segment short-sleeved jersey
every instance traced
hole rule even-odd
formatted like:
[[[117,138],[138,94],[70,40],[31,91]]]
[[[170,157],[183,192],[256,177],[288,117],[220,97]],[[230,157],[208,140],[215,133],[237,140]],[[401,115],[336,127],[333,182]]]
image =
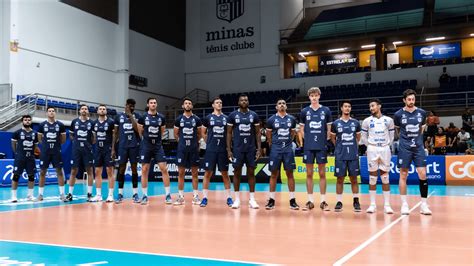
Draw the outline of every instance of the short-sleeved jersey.
[[[425,123],[426,119],[426,113],[422,108],[417,108],[412,112],[408,112],[403,108],[395,113],[394,118],[394,125],[400,128],[400,134],[399,145],[400,149],[409,149],[417,147],[422,149],[424,146],[423,142],[422,127]]]
[[[133,148],[139,146],[139,137],[138,132],[135,131],[132,124],[131,119],[127,117],[127,115],[123,112],[116,116],[115,121],[115,126],[118,126],[119,134],[119,147],[122,148]],[[140,117],[140,115],[135,112],[131,115],[133,115],[136,121],[138,121]]]
[[[366,135],[365,137],[369,145],[382,146],[387,146],[391,144],[393,140],[394,132],[394,122],[392,118],[383,115],[379,118],[372,116],[368,117],[363,121],[362,126],[362,134]]]
[[[141,144],[146,148],[151,148],[156,145],[161,147],[162,143],[162,134],[161,130],[164,125],[165,127],[165,118],[162,114],[158,113],[154,115],[147,113],[139,118],[138,123],[143,126],[143,138]]]
[[[27,131],[26,130],[22,128],[14,132],[12,136],[12,140],[17,140],[16,147],[15,157],[16,159],[21,158],[29,158],[34,157],[34,146],[38,143],[37,132],[33,130]]]
[[[189,117],[185,116],[186,115],[181,115],[176,119],[175,123],[175,127],[179,129],[178,151],[193,152],[197,151],[199,144],[198,135],[198,131],[201,126],[202,128],[202,123],[201,119],[197,116],[193,114]]]
[[[86,148],[91,149],[92,147],[93,129],[93,123],[94,122],[89,119],[82,121],[81,119],[77,118],[72,121],[71,126],[71,132],[73,135],[73,148]]]
[[[259,125],[260,121],[258,116],[255,112],[250,110],[245,113],[235,110],[229,116],[228,126],[233,126],[233,140],[232,138],[233,146],[233,150],[240,152],[248,152],[256,150],[256,135],[255,126]]]
[[[227,138],[226,133],[226,129],[228,118],[226,115],[222,114],[221,115],[209,114],[203,121],[203,125],[207,130],[206,151],[217,152],[226,152],[226,140]]]
[[[95,132],[96,136],[96,144],[99,149],[111,147],[113,139],[113,137],[114,121],[110,118],[105,119],[107,120],[101,121],[98,118],[94,123],[94,127],[93,131]]]
[[[284,153],[292,151],[292,142],[291,133],[295,130],[296,124],[296,119],[291,115],[286,115],[282,117],[277,114],[270,117],[267,121],[266,128],[272,131],[272,147],[271,145],[272,152]]]
[[[309,106],[305,108],[301,111],[300,118],[300,125],[304,125],[304,150],[326,150],[327,138],[327,124],[332,122],[331,112],[329,108],[321,105],[318,109],[315,110]]]
[[[51,123],[46,120],[39,125],[38,132],[42,134],[43,136],[41,144],[41,152],[48,154],[55,154],[61,152],[61,135],[66,133],[65,127],[62,122],[56,120],[55,122]]]
[[[336,135],[335,154],[336,160],[354,160],[358,159],[358,144],[356,136],[361,130],[360,122],[352,118],[346,121],[342,119],[338,119],[332,123],[331,128],[331,132]]]

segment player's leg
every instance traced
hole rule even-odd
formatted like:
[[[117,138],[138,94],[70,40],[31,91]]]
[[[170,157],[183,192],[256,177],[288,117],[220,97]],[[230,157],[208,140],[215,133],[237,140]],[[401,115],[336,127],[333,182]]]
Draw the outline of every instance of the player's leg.
[[[314,208],[314,198],[313,194],[314,186],[313,178],[314,170],[314,158],[315,160],[314,152],[310,151],[304,151],[303,159],[303,163],[305,163],[306,167],[306,184],[307,194],[308,200],[303,210],[310,210]]]
[[[255,188],[256,184],[255,171],[256,164],[255,157],[255,152],[249,152],[245,154],[246,159],[247,173],[247,174],[249,189],[249,207],[253,209],[257,209],[260,207],[259,206],[255,198]]]
[[[321,197],[320,202],[320,208],[323,210],[328,211],[330,210],[328,205],[326,201],[326,189],[327,185],[326,176],[327,153],[326,151],[318,151],[316,156],[316,160],[318,165],[318,171],[320,179],[319,184]]]

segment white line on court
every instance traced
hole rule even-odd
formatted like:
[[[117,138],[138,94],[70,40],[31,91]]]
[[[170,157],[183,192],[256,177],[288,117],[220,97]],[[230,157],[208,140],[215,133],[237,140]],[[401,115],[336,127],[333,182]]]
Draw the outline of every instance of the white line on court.
[[[474,194],[465,194],[465,196],[470,196],[474,197]]]
[[[100,261],[98,262],[92,262],[88,263],[78,264],[78,266],[86,266],[97,265],[108,264],[108,261]]]
[[[333,266],[340,266],[358,253],[374,241],[404,218],[408,217],[408,215],[401,215],[400,217],[385,227],[367,240],[361,244],[349,253],[334,263]],[[411,208],[409,212],[411,213],[412,211],[420,206],[422,202],[420,201],[412,208]],[[433,190],[428,196],[428,199],[434,192]]]

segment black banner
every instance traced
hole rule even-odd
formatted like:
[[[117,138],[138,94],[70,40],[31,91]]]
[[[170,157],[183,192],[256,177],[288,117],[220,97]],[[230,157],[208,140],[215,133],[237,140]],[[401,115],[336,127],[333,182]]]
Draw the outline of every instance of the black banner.
[[[328,55],[324,55],[319,57],[319,70],[323,70],[336,69],[347,67],[357,67],[358,65],[358,60],[357,55],[354,51],[350,53],[344,53]]]

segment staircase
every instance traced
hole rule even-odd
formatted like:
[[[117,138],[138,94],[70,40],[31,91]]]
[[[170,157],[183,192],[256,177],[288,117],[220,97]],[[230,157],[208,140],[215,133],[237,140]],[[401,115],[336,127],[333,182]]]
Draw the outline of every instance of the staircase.
[[[35,112],[36,108],[36,101],[38,97],[36,94],[30,94],[18,101],[14,100],[10,100],[4,104],[4,105],[0,110],[0,131],[6,131],[16,126],[21,119],[22,115],[29,115],[33,116]]]

